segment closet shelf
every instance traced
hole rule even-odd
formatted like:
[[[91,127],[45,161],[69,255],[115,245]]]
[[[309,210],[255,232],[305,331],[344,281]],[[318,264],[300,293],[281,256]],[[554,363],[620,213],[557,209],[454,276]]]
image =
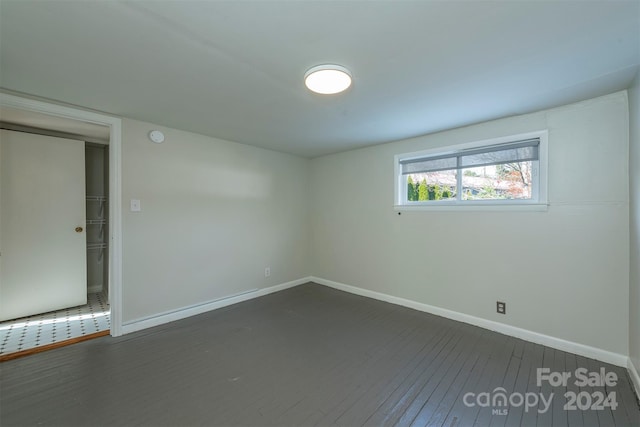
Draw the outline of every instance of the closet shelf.
[[[106,224],[106,219],[87,219],[86,221],[87,225],[102,225]]]
[[[107,197],[103,196],[86,196],[86,200],[89,201],[105,202],[107,199]]]
[[[101,249],[105,249],[108,247],[107,243],[100,242],[96,242],[94,243],[87,243],[87,250],[94,250]]]

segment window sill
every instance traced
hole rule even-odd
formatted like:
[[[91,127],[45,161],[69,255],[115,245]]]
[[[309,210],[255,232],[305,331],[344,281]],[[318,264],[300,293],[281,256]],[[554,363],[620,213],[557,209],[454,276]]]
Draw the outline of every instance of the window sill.
[[[394,205],[394,210],[397,211],[481,211],[530,211],[547,212],[549,205],[548,203],[473,203],[463,204],[444,203],[440,204],[428,204]]]

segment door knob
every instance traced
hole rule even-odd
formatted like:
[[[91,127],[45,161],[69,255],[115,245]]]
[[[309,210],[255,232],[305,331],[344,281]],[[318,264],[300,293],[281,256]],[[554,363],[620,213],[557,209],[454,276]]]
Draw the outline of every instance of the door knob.
[[[75,230],[77,233],[81,233],[83,230],[83,228],[81,227],[76,227]]]

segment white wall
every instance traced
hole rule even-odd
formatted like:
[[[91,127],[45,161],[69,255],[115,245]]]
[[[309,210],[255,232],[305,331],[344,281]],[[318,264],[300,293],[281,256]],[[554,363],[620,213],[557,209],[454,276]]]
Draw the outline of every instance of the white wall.
[[[626,91],[547,111],[499,120],[431,135],[318,158],[311,162],[312,226],[312,271],[314,276],[499,322],[624,355],[628,354],[629,309],[628,108]],[[393,209],[393,156],[397,154],[527,132],[549,129],[549,208],[547,212],[403,212],[400,216]],[[507,316],[495,313],[495,300],[507,301]]]
[[[123,123],[122,165],[123,169],[123,319],[124,323],[254,289],[267,287],[309,276],[308,160],[293,156],[131,120],[125,119]],[[165,132],[166,140],[163,144],[154,144],[146,136],[152,128]],[[142,212],[129,212],[129,199],[141,199]],[[264,278],[264,269],[271,266],[271,277]]]
[[[637,372],[640,372],[640,73],[638,73],[629,92],[630,124],[630,141],[629,160],[630,182],[630,291],[629,308],[630,312],[629,323],[629,334],[630,358]]]

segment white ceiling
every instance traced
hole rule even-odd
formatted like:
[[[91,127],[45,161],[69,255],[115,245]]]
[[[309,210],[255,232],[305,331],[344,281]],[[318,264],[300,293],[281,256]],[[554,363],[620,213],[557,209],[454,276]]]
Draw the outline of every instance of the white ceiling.
[[[627,88],[640,66],[640,1],[176,1],[0,1],[0,84],[3,88],[229,140],[310,157],[403,138],[569,103]],[[349,67],[355,82],[346,93],[331,96],[311,94],[303,87],[303,73],[312,66],[329,62]]]

